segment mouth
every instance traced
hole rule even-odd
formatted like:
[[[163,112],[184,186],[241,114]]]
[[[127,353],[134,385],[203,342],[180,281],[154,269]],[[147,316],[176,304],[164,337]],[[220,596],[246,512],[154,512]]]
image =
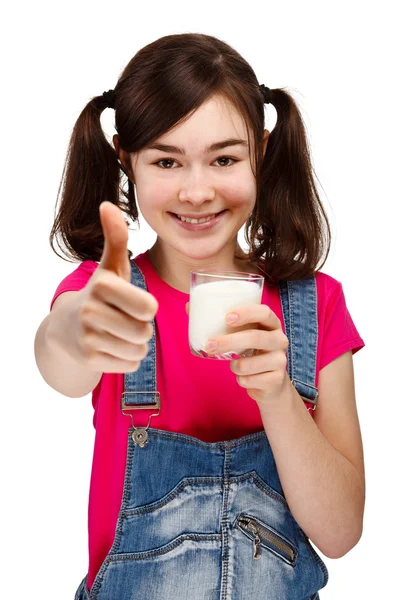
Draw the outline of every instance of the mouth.
[[[219,212],[214,215],[211,219],[201,223],[195,223],[184,221],[180,218],[179,218],[177,214],[173,213],[168,213],[179,225],[185,229],[192,231],[200,231],[207,230],[213,228],[216,224],[220,222],[224,215],[227,211],[227,209]]]

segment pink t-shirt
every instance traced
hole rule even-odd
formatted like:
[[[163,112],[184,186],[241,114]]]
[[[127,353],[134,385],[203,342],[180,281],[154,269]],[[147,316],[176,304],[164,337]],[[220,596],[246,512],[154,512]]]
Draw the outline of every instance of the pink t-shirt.
[[[190,296],[170,286],[160,278],[145,252],[134,259],[144,275],[148,291],[156,297],[160,307],[156,315],[157,385],[161,400],[161,415],[152,417],[150,427],[187,434],[208,442],[228,440],[264,430],[257,403],[248,396],[246,389],[238,385],[235,374],[230,370],[230,361],[214,361],[202,359],[191,354],[188,344],[188,316],[184,307]],[[93,423],[96,430],[90,487],[88,515],[89,552],[88,585],[90,590],[97,573],[112,545],[122,498],[127,446],[127,433],[132,420],[120,412],[120,400],[123,390],[123,374],[105,373],[92,393],[92,402],[94,410]],[[318,337],[316,382],[318,388],[318,371],[340,355],[350,350],[354,354],[365,345],[358,332],[347,309],[341,282],[319,271],[316,275],[318,303]],[[66,291],[79,290],[85,286],[98,265],[95,261],[85,260],[59,284],[51,302],[50,311],[57,296]],[[262,301],[270,307],[284,325],[278,286],[271,288],[264,286]],[[150,410],[134,411],[134,427],[147,425]],[[311,404],[305,403],[312,416]]]

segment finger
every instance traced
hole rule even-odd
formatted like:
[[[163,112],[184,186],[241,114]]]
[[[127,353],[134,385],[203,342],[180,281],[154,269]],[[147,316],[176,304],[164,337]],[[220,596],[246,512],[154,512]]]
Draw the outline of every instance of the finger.
[[[239,353],[243,351],[243,348],[259,350],[266,352],[285,349],[287,348],[287,338],[280,328],[271,331],[267,331],[263,329],[248,329],[239,332],[213,337],[212,341],[216,343],[216,348],[209,348],[206,344],[206,351],[214,353],[237,352]]]
[[[128,285],[123,279],[111,274],[109,276],[97,281],[93,289],[93,296],[107,303],[130,316],[141,321],[149,321],[153,319],[158,310],[159,306],[158,302],[154,296],[147,291],[131,284]]]
[[[122,310],[116,308],[109,303],[103,303],[100,305],[94,303],[90,305],[90,312],[87,311],[82,320],[84,325],[89,325],[90,329],[102,334],[106,332],[114,337],[132,344],[141,344],[146,343],[151,339],[153,332],[153,327],[149,320],[143,321],[141,318],[144,313],[144,309],[140,314],[132,315],[125,314]],[[126,316],[133,316],[132,320]],[[130,302],[131,305],[137,304]]]
[[[104,246],[102,256],[99,265],[100,268],[107,269],[113,272],[130,283],[131,277],[131,270],[127,247],[128,243],[128,228],[123,216],[122,212],[117,206],[110,202],[104,201],[99,206],[100,219],[104,237]]]
[[[130,361],[143,360],[148,354],[148,343],[138,344],[134,344],[121,339],[117,339],[114,335],[104,332],[100,334],[94,331],[86,335],[85,339],[86,344],[95,348],[96,353],[100,352],[121,360]]]
[[[272,352],[268,353],[264,353],[242,358],[237,360],[230,360],[230,368],[233,373],[240,376],[255,375],[279,369],[286,368],[286,361],[281,352]]]
[[[270,307],[264,304],[254,304],[247,306],[241,306],[236,309],[232,309],[226,316],[229,314],[234,313],[238,315],[238,319],[233,323],[228,324],[235,327],[245,324],[252,323],[258,323],[262,329],[271,331],[277,329],[281,329],[281,323],[279,319],[270,308]]]

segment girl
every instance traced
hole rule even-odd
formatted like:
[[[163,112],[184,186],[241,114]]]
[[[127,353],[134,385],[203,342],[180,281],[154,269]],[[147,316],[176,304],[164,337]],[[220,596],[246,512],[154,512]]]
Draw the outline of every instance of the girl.
[[[49,240],[60,234],[70,253],[82,263],[59,284],[35,341],[36,362],[45,380],[63,394],[76,398],[92,392],[96,433],[89,501],[89,566],[74,599],[118,600],[139,599],[244,600],[249,599],[298,600],[315,599],[328,580],[326,565],[309,540],[328,558],[341,557],[357,544],[362,532],[365,488],[362,443],[356,407],[352,355],[364,346],[348,311],[341,283],[316,267],[330,247],[330,228],[314,182],[303,121],[295,102],[288,92],[259,85],[253,69],[233,48],[215,37],[196,33],[165,36],[140,50],[123,70],[115,89],[93,98],[82,111],[73,130],[67,160],[62,200]],[[265,274],[262,305],[238,306],[228,334],[214,339],[214,356],[243,347],[255,349],[253,355],[229,361],[203,360],[190,353],[187,336],[190,271],[216,269]],[[121,211],[137,222],[138,205],[157,237],[153,246],[135,258],[127,248],[128,228]],[[100,117],[106,107],[114,108],[116,134],[111,147],[102,131]],[[264,103],[274,104],[278,121],[271,134],[264,127]],[[245,224],[248,253],[239,246],[237,235]],[[128,192],[120,183],[127,176]],[[240,325],[255,324],[243,331]]]

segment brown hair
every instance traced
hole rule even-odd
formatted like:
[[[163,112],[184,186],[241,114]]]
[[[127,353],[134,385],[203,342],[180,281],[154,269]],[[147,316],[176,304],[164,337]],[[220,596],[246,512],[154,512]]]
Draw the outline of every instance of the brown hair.
[[[293,97],[281,88],[271,90],[271,101],[277,112],[277,121],[269,137],[266,152],[263,158],[263,137],[265,123],[263,95],[253,69],[231,46],[213,36],[197,33],[185,33],[165,36],[147,45],[137,52],[124,69],[115,88],[115,128],[118,134],[120,147],[127,152],[137,152],[185,119],[211,96],[218,94],[229,100],[244,118],[248,134],[250,128],[254,135],[255,147],[251,154],[251,166],[256,179],[257,195],[254,209],[245,226],[245,238],[249,248],[245,260],[256,264],[265,272],[271,286],[284,279],[303,279],[316,273],[319,261],[325,250],[324,264],[329,253],[331,238],[329,223],[316,188],[303,120]],[[50,244],[54,252],[53,239],[59,232],[73,259],[101,261],[104,240],[98,208],[105,199],[115,204],[134,221],[138,221],[138,211],[132,181],[128,178],[128,192],[124,190],[124,178],[128,175],[119,160],[118,154],[108,141],[101,126],[101,113],[108,104],[102,94],[91,99],[79,116],[72,132],[58,195],[63,186],[61,203],[50,234]]]

